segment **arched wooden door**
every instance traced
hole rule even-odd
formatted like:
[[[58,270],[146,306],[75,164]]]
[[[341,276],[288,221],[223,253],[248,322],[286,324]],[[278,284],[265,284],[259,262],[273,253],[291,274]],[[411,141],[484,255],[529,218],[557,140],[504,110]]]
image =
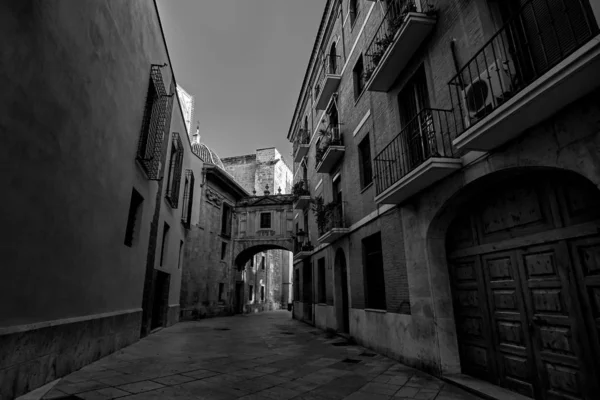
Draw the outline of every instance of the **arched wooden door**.
[[[574,174],[558,172],[534,172],[511,176],[481,189],[480,195],[465,204],[464,211],[454,220],[447,234],[447,248],[462,372],[538,399],[597,399],[600,370],[598,333],[600,325],[600,192],[588,181]]]

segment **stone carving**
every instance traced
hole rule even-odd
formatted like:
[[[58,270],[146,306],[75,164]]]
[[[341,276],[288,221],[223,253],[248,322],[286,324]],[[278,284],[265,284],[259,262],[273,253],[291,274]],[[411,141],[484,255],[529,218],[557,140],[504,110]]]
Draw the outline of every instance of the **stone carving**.
[[[207,186],[206,193],[206,202],[211,204],[218,208],[220,208],[224,198],[215,191],[208,187]]]
[[[273,230],[260,230],[256,232],[257,234],[257,236],[262,236],[260,237],[267,236],[275,236],[276,234],[277,233]]]

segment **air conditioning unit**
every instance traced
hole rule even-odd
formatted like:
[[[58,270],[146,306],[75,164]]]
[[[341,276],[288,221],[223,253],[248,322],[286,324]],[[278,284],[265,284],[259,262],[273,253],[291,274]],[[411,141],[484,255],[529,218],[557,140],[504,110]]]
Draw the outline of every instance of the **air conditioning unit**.
[[[501,60],[497,60],[492,65],[477,78],[473,80],[470,84],[463,89],[462,94],[463,106],[466,111],[464,116],[465,128],[468,128],[473,120],[477,120],[484,116],[489,108],[495,108],[504,102],[505,94],[512,90],[512,80],[511,78],[513,70],[509,62],[505,62]]]

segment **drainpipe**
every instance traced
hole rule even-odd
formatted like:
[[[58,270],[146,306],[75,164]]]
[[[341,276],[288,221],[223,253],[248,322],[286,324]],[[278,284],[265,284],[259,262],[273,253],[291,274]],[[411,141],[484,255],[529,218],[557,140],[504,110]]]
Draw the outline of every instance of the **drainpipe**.
[[[454,65],[455,69],[455,74],[459,76],[458,77],[461,87],[464,91],[464,84],[461,75],[458,75],[459,71],[460,70],[459,65],[458,58],[456,50],[456,38],[453,38],[450,43],[450,47]]]

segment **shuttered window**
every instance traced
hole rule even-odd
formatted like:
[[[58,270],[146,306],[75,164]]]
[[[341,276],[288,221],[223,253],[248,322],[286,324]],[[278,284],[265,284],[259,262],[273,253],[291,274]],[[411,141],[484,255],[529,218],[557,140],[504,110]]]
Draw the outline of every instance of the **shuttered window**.
[[[182,217],[182,222],[185,227],[189,229],[191,224],[191,219],[193,200],[193,196],[195,180],[192,170],[186,170],[183,200]]]
[[[171,95],[167,95],[159,65],[152,65],[149,83],[144,110],[141,130],[136,159],[150,180],[159,180],[162,166],[163,154],[162,148],[165,132],[168,128],[170,124],[170,118],[173,102],[173,86]]]
[[[182,170],[183,156],[183,146],[178,133],[173,133],[168,174],[167,179],[167,188],[165,196],[172,208],[176,209],[178,206]]]

